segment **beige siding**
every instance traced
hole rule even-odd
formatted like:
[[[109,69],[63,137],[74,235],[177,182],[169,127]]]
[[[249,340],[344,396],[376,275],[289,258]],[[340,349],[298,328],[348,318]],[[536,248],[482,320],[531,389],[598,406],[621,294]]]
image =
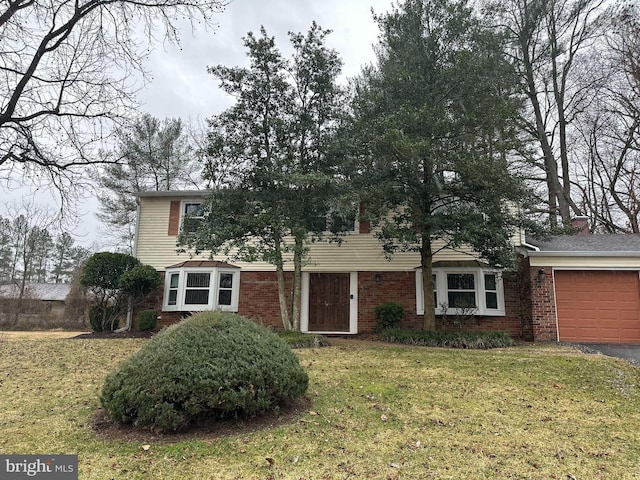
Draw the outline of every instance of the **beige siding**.
[[[345,237],[341,245],[328,242],[316,242],[310,245],[309,259],[303,270],[310,271],[411,271],[420,265],[419,254],[414,252],[397,252],[390,261],[386,260],[380,244],[371,234],[350,234]],[[136,247],[136,255],[143,263],[148,264],[159,270],[163,270],[168,266],[193,258],[208,259],[210,254],[205,253],[195,257],[187,253],[177,254],[176,237],[168,235],[169,208],[172,198],[162,197],[142,197],[140,201],[140,214]],[[469,249],[464,251],[443,250],[437,254],[434,260],[467,260],[476,258]],[[274,270],[273,266],[264,262],[247,263],[235,261],[223,256],[215,256],[213,259],[227,261],[248,270]],[[287,269],[293,269],[292,264],[288,261]],[[436,241],[435,248],[441,246]]]

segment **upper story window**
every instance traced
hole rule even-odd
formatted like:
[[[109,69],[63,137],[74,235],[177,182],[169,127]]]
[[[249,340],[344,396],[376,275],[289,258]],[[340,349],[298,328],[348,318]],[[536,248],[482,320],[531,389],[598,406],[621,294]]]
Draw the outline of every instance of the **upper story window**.
[[[165,276],[165,285],[163,305],[163,311],[197,311],[218,309],[237,312],[238,307],[240,280],[240,269],[221,262],[193,261],[188,261],[181,264],[167,268]]]
[[[484,316],[505,316],[505,308],[502,278],[500,271],[482,267],[442,267],[444,268],[433,268],[432,275],[434,286],[435,315],[452,314],[474,314]],[[416,270],[416,298],[417,314],[424,315],[424,304],[421,269]]]
[[[191,233],[196,232],[204,218],[204,211],[202,201],[183,201],[181,205],[181,219],[180,223],[182,226],[182,231],[186,233]]]
[[[358,207],[354,203],[353,208],[335,209],[331,209],[326,215],[315,218],[312,226],[314,230],[318,232],[337,233],[349,233],[353,232],[358,233],[359,229],[358,216]]]

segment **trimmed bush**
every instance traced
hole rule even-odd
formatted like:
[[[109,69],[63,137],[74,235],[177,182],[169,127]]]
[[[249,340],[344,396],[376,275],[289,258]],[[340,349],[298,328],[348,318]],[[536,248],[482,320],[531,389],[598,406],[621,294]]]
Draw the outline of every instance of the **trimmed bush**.
[[[155,310],[143,310],[137,314],[138,328],[141,331],[146,331],[151,330],[156,327],[157,322],[158,312]]]
[[[402,306],[394,302],[385,302],[375,307],[376,330],[381,332],[387,329],[396,327],[403,317],[404,315],[404,310]]]
[[[329,346],[330,344],[326,337],[316,334],[303,333],[298,331],[289,331],[281,330],[276,333],[292,348],[313,348]]]
[[[295,355],[284,341],[264,327],[232,313],[216,312],[200,312],[160,332],[121,365],[118,370],[108,375],[104,384],[100,400],[109,417],[118,422],[150,427],[159,431],[171,431],[182,430],[203,419],[249,417],[275,410],[279,404],[296,399],[305,393],[308,385],[308,378]]]
[[[390,329],[382,332],[380,339],[387,342],[421,346],[444,347],[467,349],[484,349],[508,347],[514,345],[513,339],[507,334],[503,332],[448,332],[418,331],[402,329]]]
[[[97,332],[110,331],[118,325],[115,323],[118,311],[117,306],[106,306],[102,304],[97,304],[95,305],[91,305],[88,312],[90,325],[93,332]]]

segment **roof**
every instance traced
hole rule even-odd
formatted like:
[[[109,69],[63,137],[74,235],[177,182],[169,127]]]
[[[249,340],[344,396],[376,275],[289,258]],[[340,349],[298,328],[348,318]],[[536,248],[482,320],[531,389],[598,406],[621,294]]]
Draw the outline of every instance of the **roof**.
[[[528,252],[528,254],[533,256],[540,255],[548,255],[583,256],[587,255],[622,256],[640,256],[640,235],[634,234],[592,234],[588,235],[566,235],[558,236],[545,240],[529,240],[529,243],[541,250],[537,251]]]
[[[134,192],[133,195],[137,197],[145,198],[150,197],[172,197],[176,198],[181,197],[202,197],[211,192],[208,190],[183,190],[181,191],[148,191]]]
[[[25,293],[24,298],[36,299],[47,301],[64,301],[70,292],[71,286],[70,284],[44,284],[27,284],[25,288]],[[0,285],[0,298],[18,298],[20,290],[19,286],[15,284],[8,284],[6,285]]]
[[[182,268],[205,267],[210,268],[214,267],[223,268],[241,268],[234,265],[224,262],[220,261],[208,260],[204,261],[196,260],[188,260],[165,268],[169,269]]]

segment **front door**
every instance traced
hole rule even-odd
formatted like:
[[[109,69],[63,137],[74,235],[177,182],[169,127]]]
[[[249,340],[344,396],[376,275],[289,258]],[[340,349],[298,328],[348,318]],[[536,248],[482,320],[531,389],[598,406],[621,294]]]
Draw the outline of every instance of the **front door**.
[[[350,328],[350,273],[310,273],[309,294],[309,319],[308,330],[318,332],[349,332]]]

